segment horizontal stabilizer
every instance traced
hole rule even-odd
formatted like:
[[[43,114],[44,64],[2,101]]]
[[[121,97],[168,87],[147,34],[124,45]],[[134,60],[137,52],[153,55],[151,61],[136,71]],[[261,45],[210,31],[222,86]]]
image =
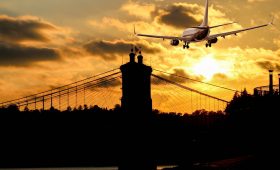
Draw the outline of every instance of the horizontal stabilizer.
[[[204,29],[208,29],[209,27],[198,26],[196,27],[191,27],[191,28]]]

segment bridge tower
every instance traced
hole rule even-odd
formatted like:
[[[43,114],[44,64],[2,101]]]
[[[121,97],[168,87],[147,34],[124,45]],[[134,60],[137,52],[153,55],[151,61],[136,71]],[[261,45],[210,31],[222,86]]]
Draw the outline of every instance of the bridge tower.
[[[143,62],[143,57],[140,50],[138,57],[137,55],[138,62],[135,61],[136,54],[133,51],[133,49],[131,49],[131,53],[129,54],[130,58],[130,61],[120,67],[122,74],[122,93],[121,106],[125,114],[137,114],[134,116],[136,116],[140,118],[146,118],[150,116],[152,112],[152,108],[151,87],[151,77],[152,69],[150,66],[146,66]],[[128,117],[133,116],[135,115],[129,115],[130,116]]]

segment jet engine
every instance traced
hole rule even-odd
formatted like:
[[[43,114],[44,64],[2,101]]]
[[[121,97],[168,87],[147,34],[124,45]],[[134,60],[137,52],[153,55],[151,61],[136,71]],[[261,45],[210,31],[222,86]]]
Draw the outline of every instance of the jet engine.
[[[179,44],[179,40],[178,39],[175,39],[171,40],[170,44],[173,46],[178,46]]]
[[[218,39],[217,38],[213,38],[215,39],[208,40],[208,44],[214,44],[218,42]]]

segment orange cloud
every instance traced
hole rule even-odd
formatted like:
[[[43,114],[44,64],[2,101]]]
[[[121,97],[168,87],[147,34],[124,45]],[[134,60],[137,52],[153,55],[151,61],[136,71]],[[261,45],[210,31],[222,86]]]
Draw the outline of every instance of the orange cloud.
[[[53,24],[40,18],[33,16],[24,16],[12,17],[4,15],[0,15],[0,40],[2,41],[0,44],[0,66],[29,66],[32,64],[43,61],[56,61],[61,59],[61,52],[60,48],[66,46],[74,41],[74,39],[70,37],[72,33],[70,29],[60,27]]]
[[[126,12],[130,15],[138,17],[142,19],[150,19],[152,14],[155,10],[155,4],[151,4],[145,3],[134,2],[131,0],[128,1],[128,2],[122,5],[121,10]]]
[[[28,47],[28,46],[14,44],[6,43],[0,43],[0,66],[12,66],[10,65],[17,66],[27,66],[35,62],[50,60],[48,61],[57,60],[61,59],[59,54],[55,49],[45,48]]]
[[[38,17],[32,16],[23,16],[13,17],[4,15],[0,15],[0,40],[11,43],[17,43],[26,45],[41,46],[49,45],[48,46],[75,42],[71,35],[74,32],[69,28],[65,28],[57,26],[45,20]]]
[[[84,45],[84,47],[86,50],[88,52],[93,55],[100,56],[104,59],[107,60],[116,60],[118,56],[122,55],[126,55],[133,46],[137,46],[137,47],[142,49],[145,53],[149,53],[150,55],[158,53],[160,53],[161,49],[157,46],[152,44],[153,43],[148,43],[144,41],[126,41],[122,40],[110,41],[104,41],[100,40],[102,41],[92,41]]]
[[[45,30],[52,30],[50,31],[56,30],[56,27],[49,23],[42,21],[38,18],[29,16],[11,17],[4,15],[0,15],[0,26],[1,24],[0,31],[0,36],[2,40],[13,42],[32,41],[38,41],[47,42],[51,40],[41,32]]]
[[[117,18],[111,17],[104,17],[100,20],[90,20],[89,24],[100,30],[104,32],[110,32],[110,36],[114,36],[115,37],[123,35],[128,38],[131,38],[133,31],[133,25],[135,25],[137,32],[152,34],[159,34],[166,35],[180,36],[184,28],[198,25],[201,21],[203,17],[204,11],[204,6],[200,6],[196,4],[186,3],[172,3],[174,4],[169,4],[164,8],[161,6],[154,5],[155,9],[153,7],[153,16],[146,20],[136,21],[131,21],[121,20]],[[210,5],[210,20],[210,25],[217,25],[225,23],[232,22],[233,20],[227,17],[226,14]],[[214,34],[215,33],[242,28],[242,26],[238,24],[234,24],[232,25],[212,30]],[[111,29],[117,29],[117,31],[112,32]],[[128,13],[132,16],[136,16],[134,14]]]

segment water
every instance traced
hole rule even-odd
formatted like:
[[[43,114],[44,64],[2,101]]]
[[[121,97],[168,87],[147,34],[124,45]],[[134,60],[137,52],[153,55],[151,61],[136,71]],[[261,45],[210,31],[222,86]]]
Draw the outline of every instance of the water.
[[[87,168],[83,167],[77,167],[73,168],[23,168],[7,169],[4,170],[118,170],[118,167],[85,167]],[[164,168],[168,168],[166,167],[170,168],[175,166],[159,166],[158,165],[157,170],[162,170]]]
[[[88,168],[82,167],[77,167],[73,168],[23,168],[7,169],[4,170],[118,170],[118,167],[86,167]]]

